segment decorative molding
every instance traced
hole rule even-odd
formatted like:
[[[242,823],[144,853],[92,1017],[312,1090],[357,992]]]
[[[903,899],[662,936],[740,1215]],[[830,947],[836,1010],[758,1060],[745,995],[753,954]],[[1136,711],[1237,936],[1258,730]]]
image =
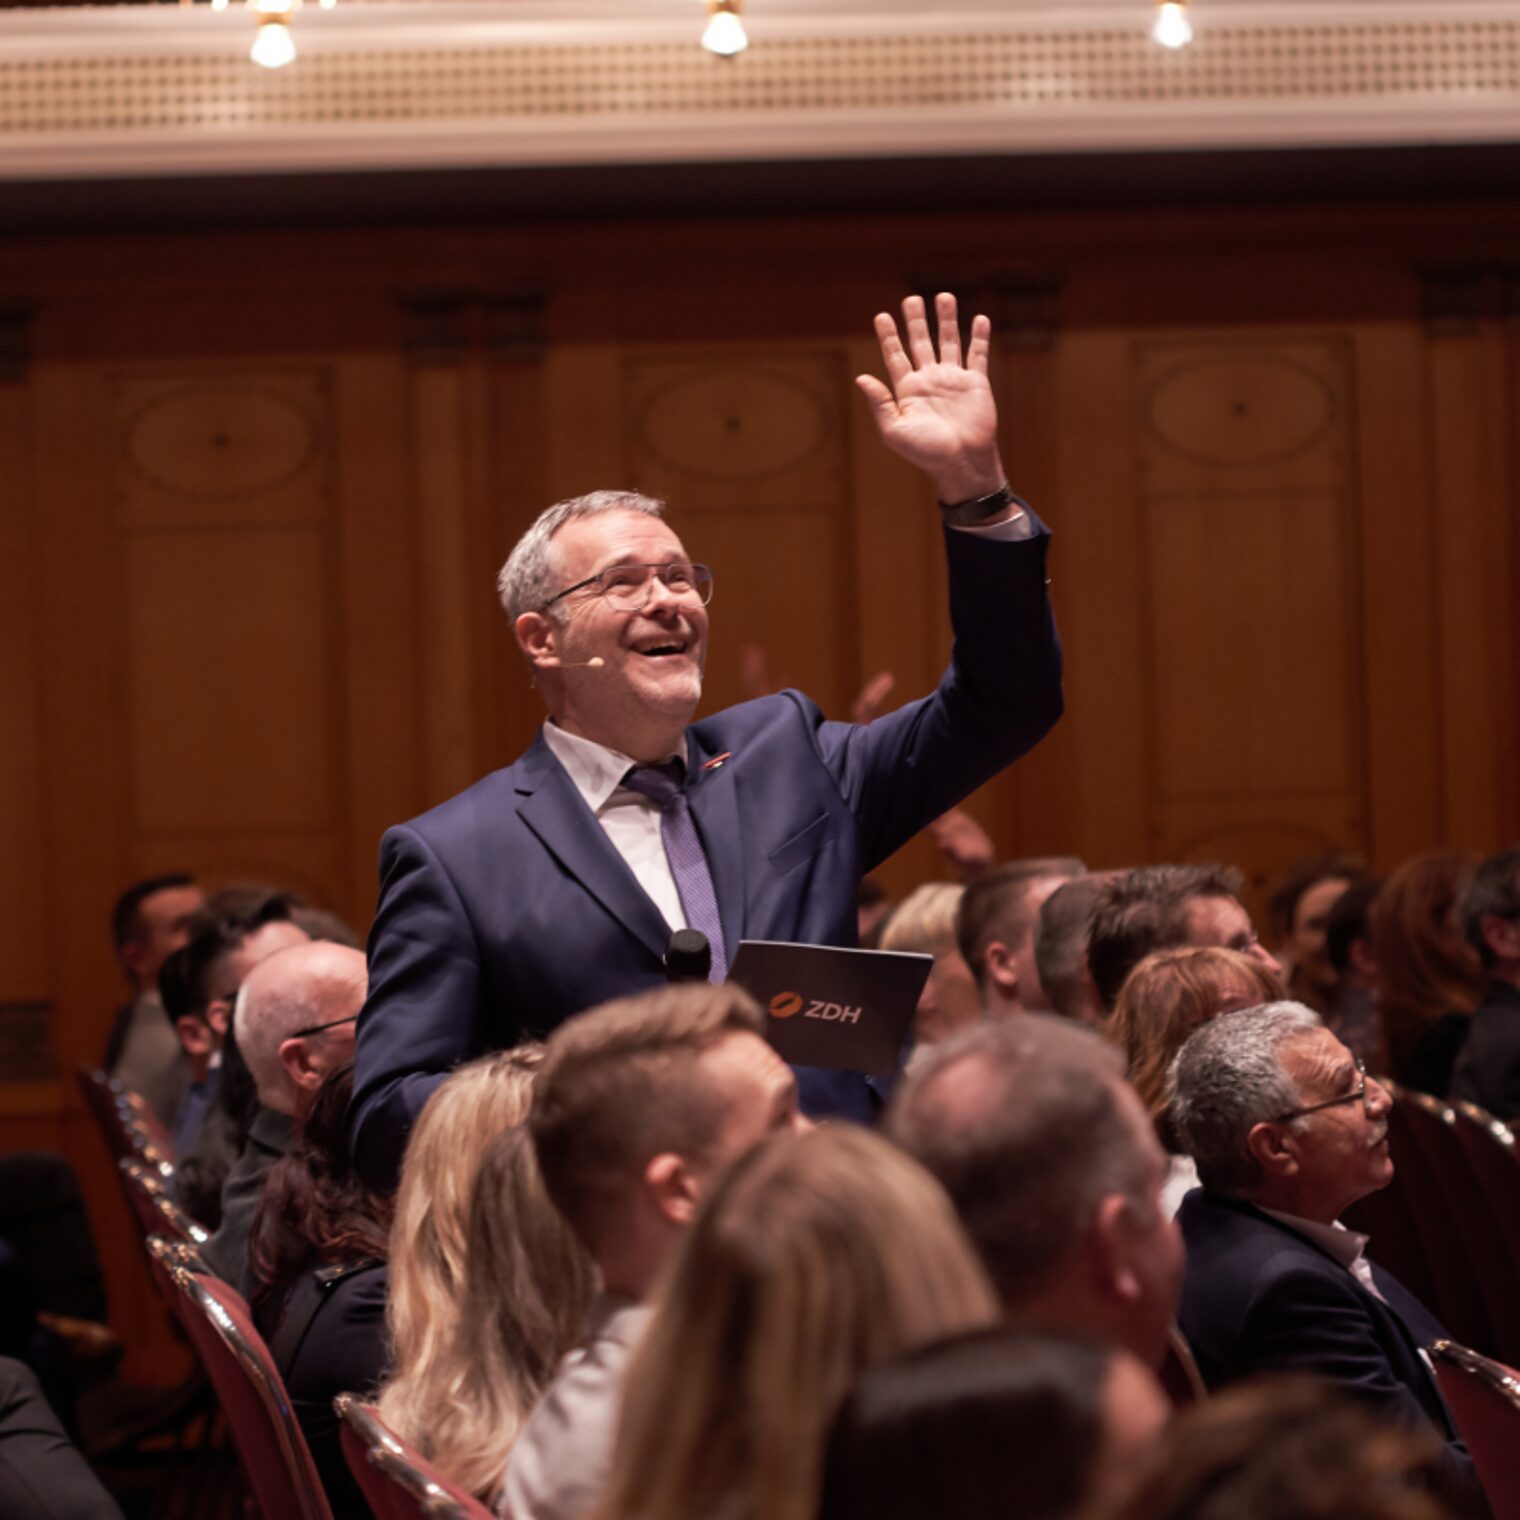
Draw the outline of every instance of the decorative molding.
[[[692,0],[450,0],[436,4],[345,1],[330,13],[308,6],[295,25],[301,57],[275,74],[247,62],[248,20],[241,10],[155,4],[0,10],[0,179],[411,168],[1163,149],[1508,142],[1520,134],[1520,14],[1505,0],[1208,0],[1195,6],[1197,42],[1175,55],[1149,41],[1144,0],[962,0],[934,9],[905,0],[771,0],[748,19],[753,48],[726,64],[697,47],[700,16]]]

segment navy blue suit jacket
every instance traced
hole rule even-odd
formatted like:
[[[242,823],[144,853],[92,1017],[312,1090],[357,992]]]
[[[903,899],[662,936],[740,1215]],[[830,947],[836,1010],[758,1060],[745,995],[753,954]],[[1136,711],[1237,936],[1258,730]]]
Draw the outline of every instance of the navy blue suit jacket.
[[[1186,1244],[1186,1273],[1178,1320],[1210,1388],[1263,1371],[1305,1371],[1332,1379],[1394,1418],[1431,1424],[1447,1442],[1453,1468],[1470,1494],[1479,1491],[1471,1460],[1418,1349],[1447,1334],[1435,1317],[1393,1278],[1374,1265],[1373,1278],[1384,1300],[1364,1289],[1351,1272],[1306,1237],[1250,1205],[1194,1190],[1185,1197],[1177,1218]]]
[[[410,1124],[437,1082],[462,1059],[546,1033],[579,1010],[661,984],[670,930],[541,736],[523,757],[421,817],[387,831],[381,846],[381,892],[369,946],[369,997],[359,1023],[352,1122],[355,1165],[372,1186],[393,1186]],[[710,863],[729,960],[743,937],[852,946],[856,941],[856,895],[860,876],[1038,741],[1061,713],[1060,651],[1045,592],[1045,531],[1015,543],[947,530],[954,651],[951,667],[934,693],[864,727],[828,720],[806,696],[791,690],[719,712],[689,729],[691,811]],[[847,1112],[868,1096],[860,1079],[815,1072],[802,1092],[806,1107]]]

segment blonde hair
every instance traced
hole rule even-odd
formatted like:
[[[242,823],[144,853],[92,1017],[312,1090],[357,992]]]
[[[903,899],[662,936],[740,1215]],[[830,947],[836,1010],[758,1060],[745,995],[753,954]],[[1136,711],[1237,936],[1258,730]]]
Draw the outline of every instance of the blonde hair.
[[[516,1431],[559,1356],[574,1344],[591,1297],[590,1268],[546,1198],[523,1126],[528,1115],[535,1072],[544,1058],[542,1045],[528,1044],[464,1065],[441,1084],[424,1107],[405,1150],[392,1234],[388,1320],[394,1353],[392,1374],[378,1398],[381,1417],[397,1434],[423,1451],[460,1486],[485,1495],[497,1485]],[[512,1296],[481,1307],[507,1281],[513,1285]]]
[[[1279,1001],[1286,996],[1281,980],[1259,962],[1239,952],[1219,947],[1183,947],[1153,952],[1136,965],[1123,984],[1106,1031],[1125,1053],[1128,1076],[1154,1122],[1165,1115],[1167,1074],[1178,1051],[1193,1031],[1222,1012]]]
[[[939,955],[956,948],[956,913],[965,890],[962,885],[944,882],[922,884],[913,890],[891,914],[879,938],[878,947],[883,950],[906,951]]]
[[[903,1350],[998,1318],[993,1291],[945,1193],[929,1174],[889,1142],[861,1128],[843,1125],[767,1139],[735,1164],[709,1195],[656,1293],[656,1313],[629,1372],[604,1520],[705,1520],[718,1515],[764,1520],[812,1520],[827,1430],[854,1376]]]

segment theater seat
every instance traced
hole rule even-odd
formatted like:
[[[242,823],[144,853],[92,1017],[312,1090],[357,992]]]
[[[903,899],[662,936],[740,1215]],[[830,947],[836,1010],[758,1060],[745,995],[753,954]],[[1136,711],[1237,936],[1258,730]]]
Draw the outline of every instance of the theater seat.
[[[162,1174],[157,1169],[134,1157],[122,1157],[117,1164],[127,1198],[144,1236],[165,1235],[187,1242],[198,1249],[210,1238],[210,1233],[189,1217],[172,1198]]]
[[[361,1401],[355,1394],[341,1394],[334,1402],[342,1423],[340,1437],[346,1461],[378,1520],[495,1520],[490,1510],[441,1474],[413,1448],[394,1434],[380,1419],[374,1407]]]
[[[259,1512],[270,1520],[333,1520],[313,1461],[268,1347],[255,1329],[246,1304],[235,1290],[208,1272],[190,1247],[160,1235],[149,1239],[150,1266],[156,1282],[180,1320],[215,1391]]]
[[[1207,1397],[1207,1389],[1188,1341],[1179,1327],[1174,1324],[1169,1329],[1166,1353],[1157,1375],[1163,1389],[1175,1407],[1183,1408]]]
[[[1428,1348],[1440,1387],[1471,1456],[1495,1517],[1520,1517],[1520,1375],[1507,1365],[1482,1356],[1450,1341],[1440,1340]]]

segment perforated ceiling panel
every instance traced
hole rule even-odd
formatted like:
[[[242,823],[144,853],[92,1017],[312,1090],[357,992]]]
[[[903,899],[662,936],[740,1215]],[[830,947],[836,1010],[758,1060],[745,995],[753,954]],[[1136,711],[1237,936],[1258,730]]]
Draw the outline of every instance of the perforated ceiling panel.
[[[57,148],[66,164],[94,139],[137,144],[146,163],[170,148],[253,168],[262,144],[301,137],[313,162],[326,152],[333,161],[384,156],[506,162],[736,156],[826,150],[863,152],[1088,145],[1101,137],[1215,145],[1229,140],[1384,139],[1456,135],[1467,127],[1476,139],[1520,134],[1520,20],[1220,27],[1180,54],[1154,46],[1141,25],[930,35],[844,35],[760,40],[736,63],[715,61],[691,41],[621,41],[597,46],[450,42],[419,30],[417,47],[340,45],[325,35],[289,69],[267,73],[225,45],[200,51],[183,39],[157,53],[142,39],[132,50],[0,50],[0,174],[22,172],[27,146]]]

